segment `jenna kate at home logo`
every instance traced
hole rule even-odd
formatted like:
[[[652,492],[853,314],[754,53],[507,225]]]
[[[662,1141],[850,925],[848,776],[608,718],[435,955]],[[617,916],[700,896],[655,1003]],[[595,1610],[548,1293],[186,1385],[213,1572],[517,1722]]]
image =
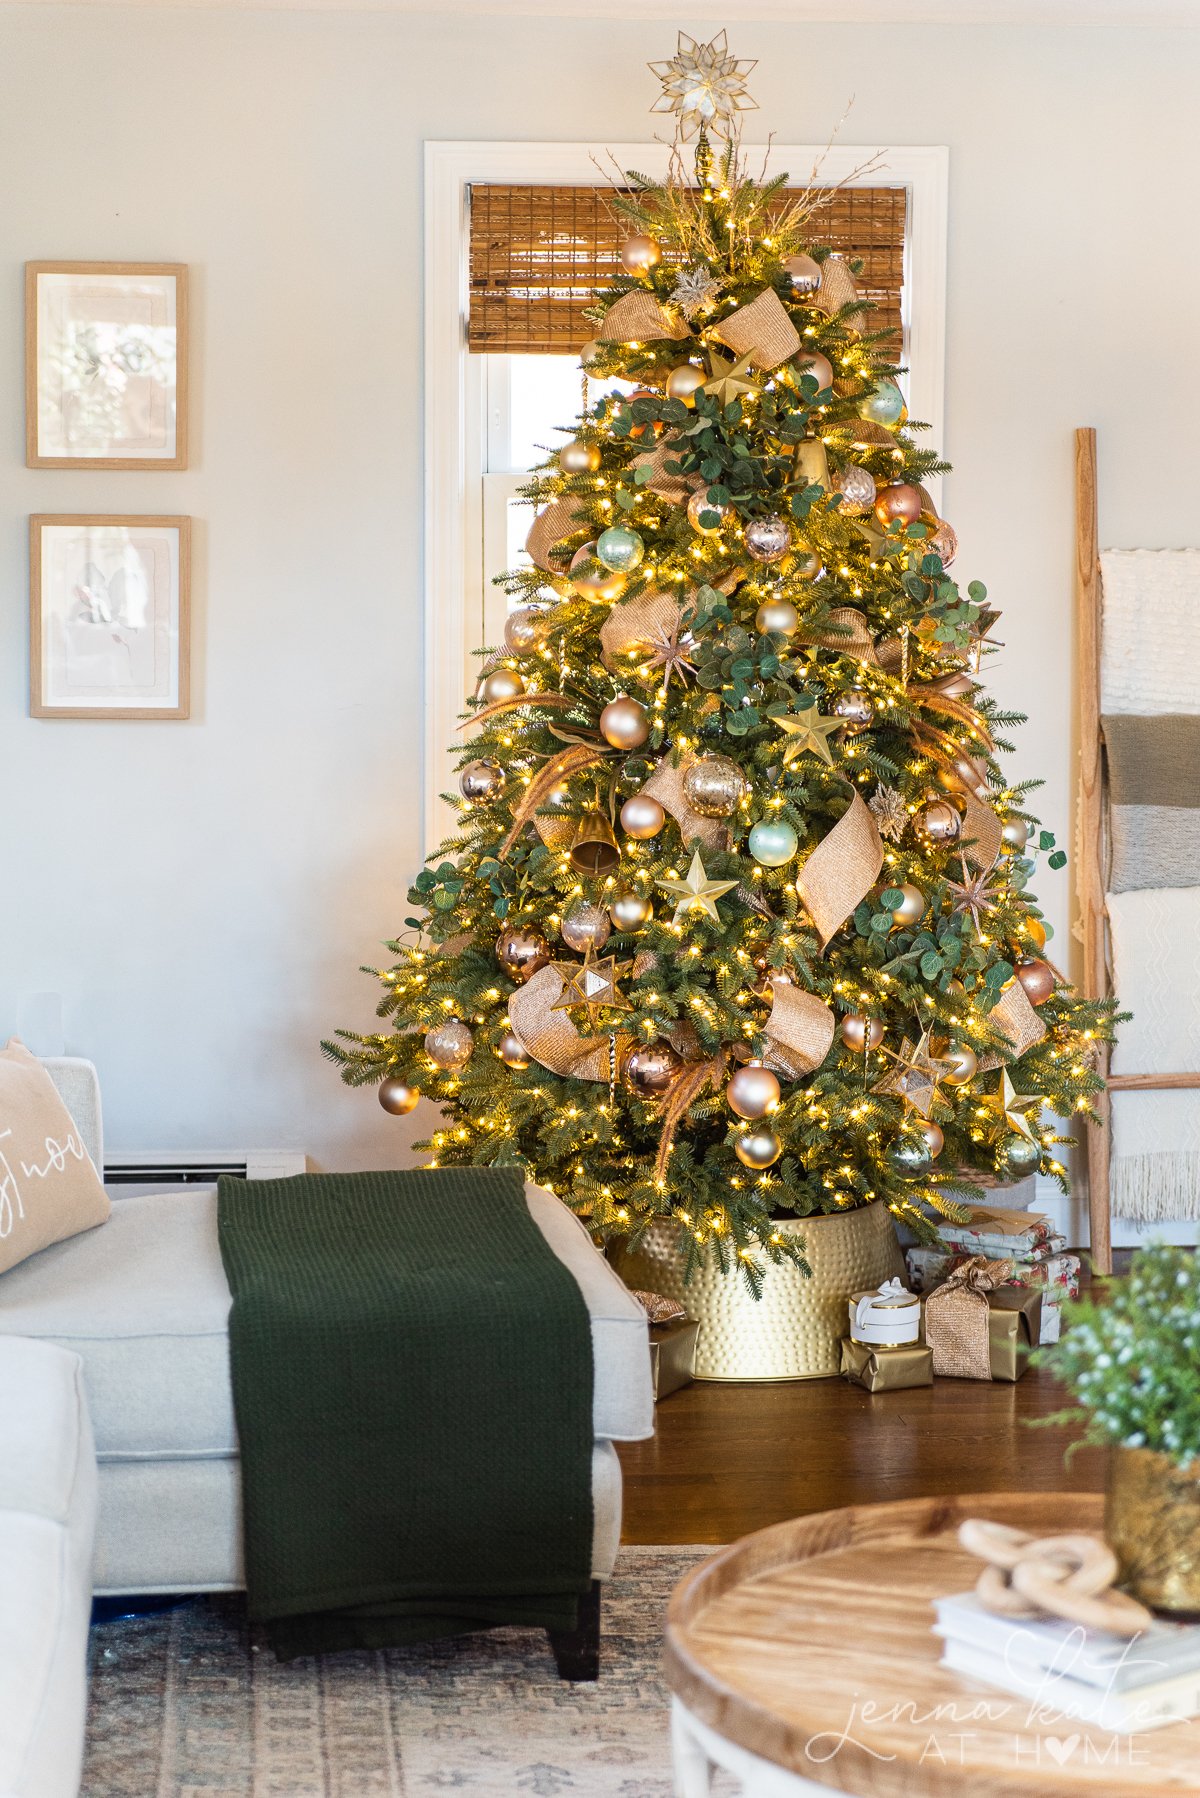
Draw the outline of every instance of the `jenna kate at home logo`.
[[[11,1129],[0,1131],[0,1240],[8,1238],[17,1222],[25,1220],[25,1212],[21,1184],[2,1145],[13,1133]],[[47,1159],[44,1163],[19,1161],[21,1176],[25,1181],[44,1180],[52,1173],[64,1171],[69,1159],[84,1160],[85,1152],[81,1143],[72,1131],[62,1144],[48,1135],[43,1141]]]

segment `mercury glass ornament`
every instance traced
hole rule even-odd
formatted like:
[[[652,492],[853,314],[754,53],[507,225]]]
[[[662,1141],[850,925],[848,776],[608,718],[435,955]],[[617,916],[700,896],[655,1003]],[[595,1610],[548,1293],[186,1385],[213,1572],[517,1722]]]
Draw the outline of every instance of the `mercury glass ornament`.
[[[901,522],[906,525],[916,523],[920,520],[922,507],[920,490],[910,483],[899,482],[885,486],[879,490],[874,506],[875,516],[886,530],[894,522]]]
[[[730,816],[747,790],[747,782],[739,766],[727,756],[707,755],[692,762],[683,778],[684,793],[692,809],[704,817],[718,818]]]
[[[902,883],[899,889],[903,896],[900,906],[892,913],[892,929],[915,925],[923,917],[927,903],[925,895],[918,888],[908,883]]]
[[[1017,855],[1024,853],[1028,840],[1028,827],[1024,820],[1016,817],[1004,820],[1001,831],[1001,853]]]
[[[760,1119],[778,1107],[781,1095],[780,1084],[775,1074],[758,1061],[753,1060],[732,1074],[726,1088],[726,1099],[731,1109],[741,1118],[752,1121]]]
[[[874,705],[869,695],[861,689],[851,689],[836,700],[833,707],[834,715],[844,720],[848,727],[855,730],[865,728],[872,723],[875,713]]]
[[[934,1158],[930,1151],[928,1143],[922,1138],[902,1138],[889,1147],[886,1158],[891,1167],[898,1173],[907,1178],[918,1178],[928,1174],[932,1168]]]
[[[707,488],[700,488],[689,497],[686,509],[687,518],[692,529],[703,535],[717,535],[730,515],[731,509],[728,505],[715,505],[707,499]],[[701,522],[701,514],[715,515],[718,521],[714,524]]]
[[[933,1120],[922,1120],[918,1126],[932,1158],[936,1159],[944,1146],[944,1135],[942,1129]]]
[[[535,650],[544,639],[550,614],[546,608],[537,606],[524,606],[511,611],[506,618],[503,635],[506,648],[513,654],[526,655]]]
[[[944,1083],[953,1086],[963,1086],[974,1077],[978,1070],[978,1060],[976,1054],[968,1045],[960,1044],[942,1048],[939,1053],[939,1059],[950,1064],[950,1070],[942,1076]]]
[[[544,935],[535,929],[512,925],[502,929],[496,943],[495,951],[497,959],[504,971],[515,981],[522,984],[550,961],[549,945]]]
[[[650,722],[645,708],[636,700],[623,695],[606,705],[600,713],[599,724],[601,732],[609,746],[630,752],[645,742],[650,734]]]
[[[569,580],[579,593],[604,600],[615,600],[622,593],[625,583],[624,576],[607,569],[598,559],[596,542],[589,542],[576,551],[569,566]]]
[[[933,799],[921,807],[915,815],[915,827],[928,843],[935,845],[945,844],[957,840],[961,829],[961,819],[955,807],[945,800]]]
[[[763,634],[775,632],[789,637],[798,627],[799,617],[797,609],[790,601],[777,599],[764,602],[758,609],[755,620],[756,628]]]
[[[461,1020],[450,1018],[432,1027],[426,1034],[424,1040],[425,1051],[438,1068],[444,1071],[457,1071],[464,1067],[471,1057],[474,1039],[471,1030]]]
[[[1024,1175],[1037,1170],[1040,1165],[1041,1155],[1041,1145],[1015,1133],[1003,1143],[1002,1154],[1003,1162],[1009,1171],[1017,1174]]]
[[[392,1075],[386,1077],[381,1083],[378,1089],[378,1100],[383,1109],[390,1114],[399,1116],[408,1114],[415,1108],[421,1097],[419,1090],[406,1082],[399,1076]]]
[[[744,537],[747,552],[755,561],[767,563],[779,560],[787,551],[790,546],[790,529],[786,520],[778,516],[752,519],[745,528]]]
[[[623,266],[629,273],[644,273],[655,267],[662,260],[662,248],[657,239],[648,234],[636,234],[625,241],[621,246],[620,257]]]
[[[794,292],[801,295],[813,293],[819,287],[821,279],[821,266],[812,256],[805,254],[797,254],[783,259],[782,268]]]
[[[823,568],[820,556],[811,551],[798,551],[792,560],[792,572],[799,578],[806,580],[814,580],[822,574]]]
[[[831,387],[834,379],[834,370],[828,358],[818,351],[802,351],[797,354],[795,360],[802,374],[811,376],[817,380],[818,391],[823,391]]]
[[[569,948],[582,954],[590,950],[597,952],[603,949],[609,938],[612,926],[608,912],[601,906],[591,901],[581,900],[576,903],[562,921],[560,929],[562,938]]]
[[[496,1054],[505,1065],[514,1070],[520,1070],[528,1067],[530,1063],[529,1052],[519,1037],[511,1030],[504,1033],[496,1046]]]
[[[955,559],[958,549],[958,540],[955,530],[942,519],[926,542],[925,548],[939,557],[944,567],[949,567]]]
[[[734,1145],[735,1153],[743,1165],[752,1170],[760,1171],[770,1167],[782,1154],[782,1146],[776,1133],[761,1125],[758,1129],[741,1133],[736,1139]]]
[[[904,398],[896,383],[886,378],[877,383],[873,391],[860,400],[857,409],[860,417],[891,429],[901,423],[906,413]]]
[[[842,503],[839,509],[843,515],[861,515],[871,510],[875,502],[877,490],[874,478],[867,469],[851,463],[835,471],[833,475],[833,489],[842,496]]]
[[[649,921],[653,914],[652,903],[648,897],[634,890],[629,890],[615,895],[609,902],[609,914],[614,926],[618,931],[628,933],[636,931]]]
[[[1039,1006],[1045,1003],[1055,991],[1057,982],[1053,971],[1045,961],[1035,958],[1026,958],[1018,961],[1015,970],[1016,977],[1022,986],[1032,1005]]]
[[[483,678],[478,689],[478,698],[482,704],[490,704],[522,695],[525,691],[525,682],[519,672],[502,666],[494,670]]]
[[[635,793],[621,806],[620,817],[621,826],[628,835],[637,840],[646,840],[658,834],[664,826],[666,815],[663,807],[653,797],[640,793]]]
[[[840,1024],[840,1031],[844,1044],[855,1053],[861,1053],[878,1048],[884,1039],[885,1027],[881,1020],[873,1018],[869,1019],[862,1014],[850,1013],[843,1017]]]
[[[761,865],[769,867],[782,866],[793,858],[798,848],[798,837],[794,828],[784,820],[761,820],[750,829],[748,840],[748,847],[753,858]]]
[[[684,363],[671,370],[667,376],[664,386],[666,397],[680,401],[687,405],[694,405],[696,392],[705,384],[707,377],[704,370],[691,363]]]
[[[597,472],[600,468],[602,459],[599,447],[591,443],[575,440],[565,445],[560,449],[558,457],[560,467],[565,474],[580,475]]]
[[[503,792],[506,776],[500,762],[489,758],[469,762],[459,773],[459,787],[463,797],[472,803],[486,803],[498,797]]]
[[[639,1097],[652,1098],[665,1094],[670,1089],[682,1064],[681,1059],[667,1039],[660,1038],[632,1048],[625,1058],[622,1075],[629,1088]]]
[[[624,526],[611,526],[602,533],[596,542],[596,553],[598,558],[610,571],[621,574],[631,573],[642,561],[645,554],[644,541],[636,531]]]

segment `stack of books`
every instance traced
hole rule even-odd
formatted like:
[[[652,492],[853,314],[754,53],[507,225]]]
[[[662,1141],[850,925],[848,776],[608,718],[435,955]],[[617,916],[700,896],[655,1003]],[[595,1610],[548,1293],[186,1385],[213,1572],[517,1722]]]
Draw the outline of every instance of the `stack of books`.
[[[905,1253],[912,1290],[925,1293],[942,1282],[952,1269],[971,1256],[980,1255],[993,1259],[1011,1258],[1015,1264],[1010,1283],[1040,1289],[1042,1299],[1040,1339],[1042,1343],[1057,1341],[1061,1330],[1061,1305],[1064,1298],[1079,1296],[1080,1257],[1066,1253],[1065,1239],[1054,1231],[1051,1220],[1043,1214],[966,1202],[972,1214],[969,1224],[941,1223],[942,1248],[910,1247]]]
[[[958,1673],[1019,1696],[1043,1722],[1053,1723],[1055,1714],[1078,1719],[1115,1733],[1135,1734],[1200,1715],[1200,1626],[1158,1620],[1132,1640],[1058,1621],[1019,1621],[987,1611],[972,1593],[935,1601],[935,1633],[944,1639],[942,1664]]]

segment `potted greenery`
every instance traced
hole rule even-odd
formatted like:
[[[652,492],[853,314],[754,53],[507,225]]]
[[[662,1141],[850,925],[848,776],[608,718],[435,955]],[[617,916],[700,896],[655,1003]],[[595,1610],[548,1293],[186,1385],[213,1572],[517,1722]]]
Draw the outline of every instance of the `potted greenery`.
[[[1046,1422],[1085,1421],[1083,1441],[1110,1447],[1105,1528],[1128,1588],[1148,1604],[1173,1612],[1200,1613],[1200,1290],[1194,1253],[1157,1241],[1134,1255],[1128,1276],[1108,1283],[1099,1302],[1089,1297],[1064,1305],[1064,1339],[1038,1356],[1072,1392],[1075,1404]]]

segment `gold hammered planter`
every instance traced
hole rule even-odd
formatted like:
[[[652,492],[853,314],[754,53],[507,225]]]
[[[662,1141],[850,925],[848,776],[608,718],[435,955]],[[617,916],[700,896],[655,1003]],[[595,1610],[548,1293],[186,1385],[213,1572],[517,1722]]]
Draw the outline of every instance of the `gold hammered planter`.
[[[619,1249],[612,1255],[617,1270],[630,1288],[658,1292],[681,1303],[700,1325],[695,1364],[696,1380],[779,1381],[839,1376],[842,1338],[846,1335],[849,1296],[906,1271],[889,1208],[878,1201],[853,1211],[780,1221],[776,1227],[782,1235],[801,1238],[812,1273],[811,1279],[789,1264],[767,1265],[761,1299],[754,1300],[736,1269],[725,1275],[711,1259],[684,1285],[684,1259],[672,1224],[652,1224],[635,1250]]]
[[[1133,1595],[1158,1610],[1200,1615],[1200,1461],[1182,1468],[1165,1455],[1153,1450],[1117,1447],[1111,1453],[1107,1486],[1105,1522],[1106,1535],[1121,1565],[1122,1582]]]

